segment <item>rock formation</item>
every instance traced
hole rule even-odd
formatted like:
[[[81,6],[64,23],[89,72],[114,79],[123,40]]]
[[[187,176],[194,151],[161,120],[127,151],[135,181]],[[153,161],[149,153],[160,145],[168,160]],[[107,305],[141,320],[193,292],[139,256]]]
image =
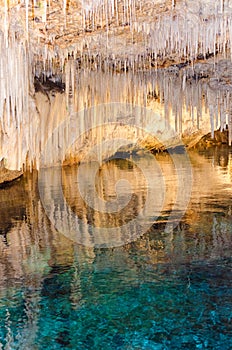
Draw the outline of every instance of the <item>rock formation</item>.
[[[5,159],[6,166],[11,169],[22,169],[26,163],[30,167],[39,167],[41,154],[48,139],[59,124],[82,109],[91,107],[101,103],[117,102],[146,107],[159,113],[183,139],[185,144],[192,146],[204,135],[210,131],[213,139],[215,130],[228,129],[228,144],[232,141],[231,97],[232,85],[231,43],[232,39],[232,0],[203,1],[181,0],[177,1],[151,0],[131,0],[33,1],[1,1],[0,47],[1,51],[0,64],[0,159]],[[85,130],[85,121],[76,121]],[[156,146],[149,139],[149,149]],[[138,141],[142,138],[137,134],[134,141]]]

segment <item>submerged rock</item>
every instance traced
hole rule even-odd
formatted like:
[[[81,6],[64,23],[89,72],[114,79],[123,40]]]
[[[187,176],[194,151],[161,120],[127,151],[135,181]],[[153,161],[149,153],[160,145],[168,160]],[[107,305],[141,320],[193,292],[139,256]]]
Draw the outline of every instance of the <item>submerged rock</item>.
[[[213,133],[209,133],[203,136],[194,146],[194,148],[205,148],[217,145],[226,144],[228,144],[229,137],[229,133],[228,129],[222,131],[219,129],[214,132],[214,135],[211,134]]]
[[[0,187],[13,181],[19,178],[23,175],[23,171],[21,169],[20,171],[16,170],[10,170],[6,168],[0,168]]]

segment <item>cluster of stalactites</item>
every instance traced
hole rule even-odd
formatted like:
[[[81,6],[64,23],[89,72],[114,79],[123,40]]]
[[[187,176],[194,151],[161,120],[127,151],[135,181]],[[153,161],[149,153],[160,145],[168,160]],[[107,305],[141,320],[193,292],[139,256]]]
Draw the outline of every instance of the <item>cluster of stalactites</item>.
[[[219,53],[226,55],[230,54],[230,50],[232,39],[232,1],[226,0],[218,0],[214,2],[200,0],[196,2],[188,0],[179,2],[138,0],[109,0],[87,1],[81,1],[82,8],[80,23],[76,23],[78,35],[71,43],[60,49],[58,41],[56,46],[51,48],[50,42],[54,39],[52,32],[47,34],[48,44],[38,46],[33,49],[36,56],[44,58],[42,67],[51,67],[54,61],[54,70],[57,66],[57,57],[60,63],[60,67],[64,66],[65,62],[70,55],[74,58],[80,60],[83,65],[87,64],[98,67],[109,60],[109,64],[126,69],[130,68],[135,69],[142,68],[155,67],[158,61],[170,57],[174,60],[194,60],[198,58],[206,58],[210,55],[215,55]],[[160,3],[166,6],[163,11],[156,13],[153,7]],[[63,14],[68,27],[68,10]],[[122,31],[126,34],[126,38],[121,35]],[[64,9],[68,6],[65,0]],[[120,36],[117,30],[121,29]],[[121,40],[118,41],[117,34]],[[85,58],[89,55],[89,60]]]
[[[186,60],[194,60],[198,58],[206,58],[210,55],[222,54],[229,55],[232,39],[232,0],[218,0],[214,2],[207,0],[190,1],[126,0],[78,0],[74,6],[72,1],[62,0],[58,6],[63,12],[61,16],[64,39],[60,41],[56,38],[63,35],[57,35],[53,29],[61,25],[50,16],[54,5],[53,1],[44,0],[43,2],[25,0],[25,2],[15,6],[17,1],[4,2],[5,8],[1,15],[4,25],[0,29],[3,33],[6,42],[18,32],[18,27],[21,26],[24,34],[20,33],[19,37],[25,36],[29,39],[23,42],[19,39],[21,46],[28,46],[28,53],[33,57],[31,62],[33,74],[47,76],[61,74],[65,69],[66,63],[70,56],[78,61],[82,67],[94,69],[112,69],[118,72],[131,70],[150,69],[157,67],[157,63],[169,58],[175,62]],[[74,33],[70,44],[65,44],[65,37],[70,31]],[[81,15],[74,17],[73,10],[77,11]],[[17,57],[17,45],[15,45],[16,52],[11,54]],[[38,9],[40,16],[35,17]],[[122,32],[126,33],[125,37],[121,36]],[[20,61],[15,64],[20,67]],[[56,16],[60,16],[58,9]],[[42,22],[42,27],[37,21]]]
[[[2,20],[0,26],[0,127],[1,131],[0,140],[0,159],[4,154],[4,148],[7,143],[11,146],[11,156],[9,151],[6,156],[15,158],[14,165],[15,169],[21,167],[27,154],[31,162],[39,157],[37,144],[42,140],[35,134],[32,121],[35,114],[35,107],[32,99],[34,75],[53,76],[58,76],[66,82],[67,104],[67,109],[71,108],[69,94],[76,96],[75,80],[79,79],[76,72],[80,66],[87,72],[93,69],[95,78],[100,71],[127,72],[156,67],[157,60],[174,55],[174,59],[194,59],[198,56],[203,57],[220,52],[225,54],[230,50],[232,39],[231,1],[201,1],[195,2],[186,0],[183,9],[173,1],[168,12],[160,12],[157,16],[153,16],[152,7],[157,1],[121,0],[114,0],[84,1],[80,2],[82,17],[81,25],[84,32],[88,32],[88,27],[91,22],[92,30],[102,21],[101,29],[95,37],[88,33],[82,35],[70,47],[50,46],[46,43],[35,45],[35,38],[33,34],[34,25],[30,22],[30,13],[33,4],[26,0],[24,4],[5,0],[3,9],[0,14]],[[187,85],[185,75],[183,75],[181,84],[170,90],[171,79],[167,76],[163,90],[165,113],[165,117],[169,119],[170,105],[177,121],[175,124],[181,134],[182,126],[181,118],[183,105],[189,106],[190,115],[194,123],[193,113],[197,113],[197,122],[200,126],[202,103],[201,89],[206,89],[203,99],[210,111],[212,133],[218,127],[223,128],[226,124],[229,129],[229,144],[232,140],[231,99],[230,85],[215,87],[213,81],[206,88],[200,84],[196,86],[195,92],[183,93]],[[123,47],[123,55],[115,49],[113,44],[118,32],[109,33],[110,23],[117,29],[117,25],[129,29],[128,34],[135,38],[137,34],[142,34],[142,41],[134,45]],[[126,102],[133,103],[137,100],[139,104],[147,104],[147,97],[136,92],[133,87],[134,95],[126,98]],[[68,2],[63,1],[63,17],[68,20]],[[44,6],[45,15],[42,20],[46,23],[47,19],[46,14],[49,2],[45,1]],[[85,88],[84,83],[77,85],[81,95]],[[105,79],[96,96],[104,92]],[[147,5],[147,16],[143,18],[145,2]],[[117,85],[113,84],[114,80],[112,75],[112,89],[116,90]],[[145,92],[147,88],[144,81],[142,88]],[[92,93],[92,101],[96,99]],[[123,96],[118,101],[123,102]],[[32,3],[38,5],[36,0]],[[23,10],[24,16],[20,17]]]
[[[111,128],[112,123],[124,124],[129,140],[136,126],[142,133],[133,135],[133,141],[138,142],[147,133],[156,137],[162,137],[161,143],[165,140],[165,145],[174,137],[183,135],[195,142],[194,134],[203,135],[212,132],[212,137],[215,130],[222,130],[229,129],[229,144],[232,140],[231,107],[232,91],[217,79],[205,79],[206,67],[199,65],[195,72],[190,69],[177,70],[163,69],[156,72],[144,72],[121,74],[113,74],[112,72],[78,71],[76,61],[69,61],[66,70],[66,94],[61,95],[67,108],[67,117],[63,124],[57,129],[52,128],[48,129],[49,122],[43,124],[45,128],[40,134],[48,136],[48,140],[45,164],[58,164],[66,159],[64,151],[71,152],[68,156],[68,160],[79,158],[82,152],[87,152],[95,145],[99,145],[105,141],[105,135],[110,140],[122,137],[122,130]],[[76,139],[79,143],[79,148],[70,150],[66,144],[73,145]],[[137,106],[146,107],[146,112],[137,114]],[[222,61],[218,66],[218,75],[224,66],[226,62]],[[59,118],[55,104],[53,108],[56,113],[56,117]],[[207,65],[208,73],[213,68]],[[119,113],[115,115],[115,108]],[[100,124],[103,129],[98,129]],[[122,113],[125,108],[126,114]],[[55,115],[52,111],[51,115]]]
[[[32,136],[28,131],[25,136],[23,128],[27,128],[34,113],[30,113],[33,104],[31,97],[34,88],[32,70],[31,57],[28,39],[24,28],[19,26],[13,27],[18,19],[12,17],[10,13],[6,10],[4,14],[4,20],[0,25],[0,113],[0,159],[12,157],[15,168],[21,168],[26,156],[25,152],[22,151],[25,143],[29,143]],[[11,144],[11,154],[6,151],[6,144]],[[9,2],[5,2],[6,6]]]
[[[129,71],[127,74],[114,74],[112,71],[103,73],[92,71],[78,71],[78,63],[73,60],[68,62],[65,79],[66,87],[66,105],[70,107],[70,111],[77,111],[85,108],[89,108],[100,103],[120,102],[124,103],[128,103],[134,106],[138,105],[159,110],[169,125],[180,135],[184,132],[189,132],[197,130],[207,131],[211,129],[212,137],[214,137],[214,131],[219,129],[222,131],[229,128],[229,144],[232,145],[232,89],[231,84],[227,81],[232,80],[232,63],[226,60],[222,60],[217,63],[205,64],[198,63],[194,68],[182,68],[175,66],[165,69],[160,69],[156,71],[138,72],[135,74]]]
[[[84,135],[86,130],[91,130],[95,123],[105,124],[112,112],[107,104],[119,101],[122,105],[129,104],[131,109],[129,115],[133,116],[134,107],[143,106],[159,115],[161,120],[163,120],[168,132],[172,129],[175,134],[181,135],[185,134],[190,135],[200,129],[202,134],[219,129],[229,128],[230,142],[232,133],[231,120],[231,107],[232,92],[217,80],[211,79],[207,80],[201,76],[196,77],[196,72],[189,70],[173,70],[163,69],[156,72],[144,72],[121,74],[113,74],[112,72],[78,71],[76,61],[69,61],[66,70],[66,93],[54,94],[41,89],[41,93],[37,97],[37,105],[40,115],[36,114],[29,115],[27,121],[25,117],[20,130],[14,127],[6,129],[6,133],[1,140],[1,146],[6,158],[11,162],[11,168],[21,167],[27,154],[29,163],[34,162],[38,168],[41,154],[48,140],[50,142],[49,155],[49,160],[56,159],[66,143],[70,141],[69,131],[78,128],[78,135]],[[147,118],[140,114],[137,120],[137,125],[153,134],[152,128],[157,126]],[[90,108],[100,104],[107,105],[101,110],[101,114],[96,114],[96,110]],[[65,119],[67,124],[57,133],[56,129]],[[124,119],[124,123],[131,125],[131,120]]]

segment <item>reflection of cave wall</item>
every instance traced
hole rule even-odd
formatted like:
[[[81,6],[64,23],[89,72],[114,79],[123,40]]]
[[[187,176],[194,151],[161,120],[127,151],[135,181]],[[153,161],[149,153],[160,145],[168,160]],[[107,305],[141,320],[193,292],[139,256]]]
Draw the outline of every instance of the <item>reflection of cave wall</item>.
[[[196,260],[231,255],[231,197],[228,193],[231,189],[232,170],[231,153],[226,148],[218,148],[214,150],[208,150],[208,154],[201,155],[194,152],[190,154],[193,170],[193,176],[194,180],[192,189],[193,195],[182,222],[173,230],[171,225],[166,228],[167,215],[170,211],[176,195],[175,169],[170,163],[168,156],[159,154],[157,158],[165,175],[167,187],[166,192],[166,199],[161,217],[154,224],[149,232],[135,241],[120,248],[115,248],[115,254],[122,255],[121,261],[129,259],[130,251],[136,250],[140,256],[145,256],[148,263],[155,264],[161,262],[182,262],[192,258]],[[105,267],[104,263],[98,255],[101,251],[89,246],[77,245],[63,235],[57,232],[47,218],[38,195],[37,186],[37,178],[29,176],[25,179],[1,191],[0,220],[6,236],[0,236],[1,257],[0,262],[0,271],[1,285],[10,287],[13,282],[24,283],[25,288],[30,285],[38,291],[42,286],[44,277],[48,277],[51,272],[50,268],[56,269],[57,264],[65,267],[75,265],[77,269],[76,279],[73,283],[79,284],[78,266],[87,265],[91,270],[94,260],[100,269]],[[138,172],[132,178],[128,165],[118,169],[106,163],[105,168],[105,176],[96,183],[100,194],[106,199],[116,194],[102,189],[112,190],[112,183],[122,175],[132,183],[138,199],[136,206],[138,211],[144,204],[144,192],[140,189],[145,185]],[[63,169],[63,191],[68,203],[74,211],[81,211],[83,220],[88,223],[89,215],[86,206],[80,207],[81,203],[75,191],[76,169],[71,167]],[[63,221],[69,214],[62,211],[52,197],[48,194],[52,205],[54,205],[54,217],[60,217]],[[91,243],[90,232],[86,231],[82,225],[83,244]],[[78,301],[78,294],[73,284],[73,300]],[[99,220],[98,214],[91,215],[90,220]],[[50,170],[50,175],[54,182],[55,170]],[[214,197],[217,197],[216,212],[214,206]],[[8,217],[4,205],[9,205]],[[201,174],[210,174],[211,181],[208,181],[208,177]],[[106,254],[110,257],[112,252],[110,248]],[[110,177],[111,185],[105,182]]]
[[[0,235],[6,235],[9,230],[14,224],[17,220],[21,220],[26,219],[26,206],[25,204],[28,199],[28,194],[25,189],[24,180],[20,178],[17,182],[0,189],[1,194],[0,209]],[[12,218],[10,223],[9,218]],[[7,244],[7,237],[6,242]]]
[[[0,268],[0,277],[2,285],[10,286],[15,279],[20,283],[25,285],[35,286],[40,285],[43,274],[49,272],[49,261],[57,248],[61,251],[56,255],[56,259],[61,261],[65,256],[70,255],[71,250],[65,239],[62,239],[52,227],[45,214],[38,195],[37,182],[37,175],[34,171],[32,175],[28,174],[18,181],[4,188],[0,189],[1,198],[0,203],[0,247],[1,251]],[[65,254],[67,248],[69,254]]]
[[[128,160],[118,160],[116,159],[102,165],[97,174],[95,180],[95,187],[96,191],[95,195],[101,199],[104,206],[102,211],[100,211],[95,209],[95,197],[91,202],[93,206],[87,204],[81,195],[78,182],[77,183],[73,183],[72,179],[77,177],[78,168],[74,167],[70,169],[68,168],[64,168],[63,175],[63,187],[64,195],[67,199],[67,203],[81,220],[86,220],[91,225],[110,228],[123,225],[134,219],[143,208],[146,200],[147,200],[147,183],[142,173],[141,169]],[[132,186],[131,191],[132,193],[126,191],[124,186],[119,193],[116,192],[116,183],[121,180],[126,181]],[[115,205],[112,212],[108,212],[106,203],[109,201],[113,201]]]
[[[198,261],[207,261],[206,266],[210,266],[210,260],[214,261],[219,258],[231,257],[231,216],[232,212],[231,203],[232,162],[231,151],[226,147],[206,150],[201,154],[194,151],[190,153],[194,180],[192,189],[193,195],[183,220],[174,229],[170,223],[166,228],[167,215],[170,211],[176,195],[176,176],[175,169],[168,154],[160,154],[156,156],[166,180],[166,200],[159,220],[155,221],[150,230],[135,241],[118,248],[101,249],[91,246],[91,233],[82,227],[83,243],[87,245],[76,244],[55,229],[46,216],[38,191],[37,173],[27,174],[24,178],[12,185],[0,190],[0,225],[5,235],[0,235],[0,285],[0,295],[3,300],[7,300],[7,312],[1,312],[1,326],[7,330],[7,346],[13,348],[14,329],[17,328],[17,348],[33,349],[40,326],[41,298],[51,301],[60,295],[70,301],[70,308],[79,309],[92,295],[95,303],[100,299],[102,292],[116,292],[121,290],[121,284],[118,284],[118,274],[123,274],[126,282],[130,281],[135,289],[143,278],[141,271],[147,271],[146,279],[154,282],[154,274],[158,272],[159,280],[162,284],[162,276],[166,277],[170,273],[177,278],[184,278],[187,286]],[[136,202],[131,203],[138,210],[144,206],[145,196],[145,183],[139,171],[130,162],[123,160],[115,167],[114,161],[109,161],[102,165],[101,175],[95,182],[97,192],[104,200],[115,199],[116,195],[112,190],[117,179],[122,177],[130,182],[136,195]],[[83,221],[92,223],[102,221],[98,214],[87,210],[76,191],[77,184],[76,167],[65,167],[62,172],[63,192],[69,206],[77,213],[81,213]],[[54,209],[54,217],[66,220],[69,214],[59,204],[51,193],[47,193],[50,202]],[[48,169],[48,174],[55,185],[56,169]],[[54,313],[64,312],[63,303],[57,303]],[[137,157],[138,166],[150,166],[143,163],[147,157]],[[187,270],[179,276],[175,273],[183,263]],[[99,279],[103,275],[101,288],[99,291]],[[218,199],[214,207],[214,198]],[[117,224],[122,224],[117,217]],[[60,288],[55,288],[58,282]],[[210,178],[204,174],[210,174]],[[119,236],[123,232],[119,230]]]
[[[113,166],[112,162],[108,162],[103,166],[100,179],[98,180],[99,172],[96,179],[91,179],[98,192],[93,195],[92,208],[82,199],[80,195],[77,175],[78,167],[65,167],[62,173],[63,194],[66,200],[67,208],[60,199],[53,191],[46,190],[46,203],[48,203],[51,209],[50,214],[53,221],[57,222],[62,231],[67,233],[74,241],[76,240],[85,245],[94,245],[94,236],[90,226],[106,226],[111,228],[114,225],[118,226],[118,238],[123,241],[123,230],[120,226],[130,217],[141,211],[146,201],[146,189],[140,181],[140,177],[133,179],[130,170],[124,169],[121,174],[131,183],[137,197],[136,201],[131,202],[131,211],[136,205],[135,212],[126,211],[126,216],[114,215],[109,213],[101,214],[95,207],[94,196],[97,195],[104,199],[116,199],[116,194],[113,189],[117,179],[121,176],[119,170]],[[199,221],[203,223],[204,219],[199,216],[200,211],[205,212],[213,217],[214,213],[209,214],[207,209],[213,206],[213,196],[221,198],[221,191],[225,191],[226,197],[231,188],[231,157],[228,148],[217,148],[215,154],[211,154],[212,150],[209,150],[208,159],[194,151],[190,152],[190,157],[193,168],[193,178],[194,180],[192,189],[193,197],[190,201],[189,207],[185,217],[188,223],[193,225]],[[159,163],[166,186],[164,195],[165,199],[162,208],[162,212],[159,218],[158,223],[165,226],[168,222],[168,227],[174,225],[179,215],[179,210],[181,210],[181,204],[174,207],[178,190],[178,181],[182,181],[182,177],[177,178],[177,171],[168,154],[157,154],[156,159]],[[59,170],[51,169],[45,171],[47,182],[56,184],[56,178],[59,177]],[[227,209],[225,213],[225,233],[227,236],[229,225],[228,220],[230,214]],[[183,167],[182,155],[174,155],[176,163],[180,162]],[[78,233],[78,238],[72,234],[70,229],[73,224]],[[85,163],[86,175],[91,178],[91,171],[87,168],[89,165]],[[143,167],[143,158],[136,165]],[[210,174],[211,182],[208,181],[208,177],[201,174]],[[152,169],[149,177],[154,177],[155,175]],[[151,215],[155,216],[155,210],[151,209]],[[105,183],[104,176],[104,170],[107,175]],[[148,207],[152,208],[153,203],[151,202]],[[72,217],[76,215],[75,224]],[[185,173],[181,167],[180,173]],[[133,232],[131,232],[131,239],[133,239]],[[146,217],[146,211],[142,213]],[[170,213],[173,214],[169,220]],[[204,224],[207,225],[207,218]],[[106,207],[103,211],[107,212]],[[171,238],[167,233],[168,239]],[[214,165],[212,169],[212,161]],[[190,175],[186,172],[186,176]],[[184,233],[182,238],[184,241]],[[110,229],[108,233],[110,236]],[[188,203],[186,205],[188,209]]]

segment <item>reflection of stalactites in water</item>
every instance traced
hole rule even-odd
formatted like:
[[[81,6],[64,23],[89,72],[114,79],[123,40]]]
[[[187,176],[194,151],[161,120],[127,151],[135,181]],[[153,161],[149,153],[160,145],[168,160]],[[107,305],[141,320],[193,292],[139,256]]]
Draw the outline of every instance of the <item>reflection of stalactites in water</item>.
[[[80,219],[86,221],[87,224],[97,227],[104,227],[108,228],[115,227],[119,227],[126,224],[135,218],[142,209],[146,200],[146,190],[147,185],[140,169],[136,167],[132,168],[128,161],[119,159],[107,162],[101,167],[101,171],[97,174],[94,185],[96,193],[93,194],[92,188],[87,189],[86,197],[83,199],[79,189],[79,183],[68,182],[74,177],[75,178],[78,171],[78,167],[66,168],[63,169],[63,187],[64,195],[67,199],[68,204]],[[102,211],[96,210],[94,196],[98,197],[102,200],[103,206]],[[108,204],[111,203],[115,208],[109,212]],[[122,189],[117,187],[122,179],[123,180]],[[90,205],[86,203],[85,198],[88,198]],[[129,186],[125,186],[125,181],[127,181]],[[69,175],[71,170],[72,176]],[[91,201],[92,194],[93,196]]]
[[[166,195],[162,213],[156,221],[149,233],[122,248],[108,249],[107,253],[127,255],[124,251],[134,252],[136,246],[137,255],[151,264],[159,262],[178,262],[184,260],[214,258],[231,255],[231,192],[232,170],[231,153],[228,148],[219,150],[213,154],[211,149],[200,153],[191,152],[191,159],[195,180],[193,184],[192,197],[185,216],[177,227],[173,230],[170,224],[169,232],[166,228],[166,223],[176,196],[176,188],[175,169],[167,155],[161,154],[157,155],[158,160],[165,175],[166,187]],[[12,215],[12,224],[7,233],[8,239],[8,245],[1,241],[2,258],[0,265],[0,276],[2,288],[11,287],[14,281],[18,284],[23,283],[25,288],[33,285],[35,289],[39,287],[45,275],[51,278],[48,266],[60,266],[67,267],[78,262],[80,267],[92,271],[95,255],[103,250],[93,249],[87,241],[92,239],[90,230],[85,230],[85,225],[77,221],[76,228],[82,231],[82,241],[84,246],[74,244],[62,234],[57,232],[47,218],[41,202],[38,197],[36,177],[27,179],[25,195],[21,182],[14,185],[14,192],[9,188],[5,189],[5,195],[1,196],[0,217],[4,217],[4,205],[14,199],[15,211],[18,204],[28,214],[25,220],[19,215],[16,219],[10,210],[6,218],[10,224]],[[68,203],[73,203],[75,210],[78,204],[75,200],[75,192],[71,191],[76,180],[76,169],[70,167],[63,170],[63,192]],[[57,190],[54,169],[50,169],[47,173],[54,185],[51,192],[47,193],[49,204],[55,202],[53,215],[57,218],[58,211],[63,224],[72,211],[63,214],[64,207],[58,207],[55,195]],[[137,198],[141,200],[140,204],[136,203],[138,209],[143,203],[143,180],[137,171],[133,181],[136,188]],[[83,292],[78,285],[79,277],[77,269],[72,288],[74,306]],[[220,154],[228,158],[228,165],[226,169],[217,163]],[[124,163],[119,168],[118,172],[134,172]],[[112,165],[110,162],[104,166],[106,172]],[[210,182],[205,174],[210,174]],[[87,212],[83,207],[83,216]],[[102,183],[107,180],[103,176]],[[130,182],[132,177],[128,175]]]

